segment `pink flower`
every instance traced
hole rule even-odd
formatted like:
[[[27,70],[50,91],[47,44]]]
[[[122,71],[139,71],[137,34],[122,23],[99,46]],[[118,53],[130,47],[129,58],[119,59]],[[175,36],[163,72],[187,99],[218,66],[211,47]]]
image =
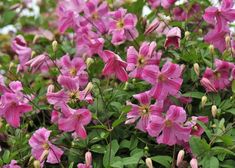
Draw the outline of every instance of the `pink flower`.
[[[19,70],[23,70],[24,67],[26,62],[30,59],[32,51],[31,48],[28,47],[26,42],[23,36],[21,35],[19,35],[15,37],[12,42],[11,46],[13,50],[19,57],[20,67],[19,65]]]
[[[89,92],[86,91],[86,89],[82,90],[80,89],[79,82],[78,82],[74,79],[67,76],[63,76],[61,74],[58,78],[58,83],[62,85],[63,89],[57,92],[49,91],[47,94],[47,99],[49,103],[55,105],[57,109],[58,108],[59,108],[63,105],[69,103],[75,103],[79,101],[86,101],[89,103],[91,103],[93,101],[92,97]]]
[[[32,136],[29,141],[29,145],[30,145],[32,149],[31,151],[33,156],[43,164],[46,158],[47,158],[46,162],[53,164],[59,163],[60,161],[61,156],[63,155],[63,151],[59,148],[51,143],[49,140],[49,138],[51,131],[50,131],[45,128],[41,128],[35,131],[35,132]]]
[[[230,75],[230,71],[231,71],[234,65],[231,63],[224,61],[223,61],[216,59],[215,62],[216,69],[214,70],[213,70],[210,68],[206,68],[205,72],[204,73],[202,80],[201,78],[201,83],[205,88],[207,92],[213,92],[227,88],[230,84],[230,80],[229,79]]]
[[[84,10],[85,17],[91,22],[94,24],[95,29],[99,29],[96,31],[102,32],[100,33],[105,33],[109,30],[107,30],[108,27],[107,22],[108,10],[109,10],[107,2],[102,2],[101,4],[99,0],[88,0],[90,1],[86,2],[86,8]]]
[[[153,32],[156,32],[158,36],[159,35],[165,35],[169,32],[169,28],[166,23],[166,20],[165,22],[161,21],[160,22],[158,18],[156,18],[148,25],[147,29],[146,29],[144,34],[149,34]]]
[[[201,9],[200,4],[196,3],[193,4],[193,5],[189,3],[185,3],[187,4],[184,4],[184,9],[180,7],[175,7],[173,10],[174,20],[180,21],[184,21],[194,16],[196,17],[197,14],[201,14],[199,13]],[[188,10],[183,10],[186,9]]]
[[[162,53],[160,52],[157,53],[155,50],[156,46],[156,43],[154,42],[149,43],[147,42],[143,42],[141,46],[138,53],[136,50],[133,46],[130,46],[127,50],[127,71],[131,71],[129,75],[130,77],[135,78],[141,78],[142,76],[142,72],[146,65],[157,65],[159,64]]]
[[[172,45],[172,47],[173,45],[175,49],[178,49],[180,46],[181,30],[177,27],[174,27],[173,29],[172,27],[166,35],[166,40],[164,46],[166,48]]]
[[[77,168],[92,168],[92,156],[91,152],[87,151],[89,152],[86,152],[85,157],[85,164],[79,163],[77,166]]]
[[[16,127],[15,128],[20,126],[20,118],[23,114],[32,110],[32,106],[28,104],[28,99],[26,99],[27,95],[25,95],[21,92],[23,89],[21,82],[17,81],[14,81],[9,84],[9,88],[8,88],[4,86],[0,86],[2,87],[1,91],[3,91],[0,101],[0,116],[6,119],[6,120],[12,127]]]
[[[148,0],[149,5],[150,3],[151,8],[154,8],[152,9],[159,7],[160,5],[164,8],[168,8],[175,3],[176,0]]]
[[[169,95],[173,95],[173,96],[177,94],[180,88],[183,81],[180,77],[181,77],[182,70],[179,65],[171,63],[172,62],[168,62],[164,64],[160,72],[159,67],[150,65],[145,68],[143,72],[143,79],[148,82],[153,86],[151,90],[150,91],[151,96],[159,100],[164,100]]]
[[[197,116],[193,116],[192,115],[191,120],[188,121],[184,124],[187,126],[191,127],[191,131],[190,135],[198,136],[200,137],[202,135],[204,131],[203,127],[202,127],[196,122],[199,121],[205,123],[209,122],[208,121],[208,117],[206,116],[201,116],[195,117]]]
[[[190,162],[190,164],[191,168],[198,168],[198,162],[196,158],[192,158]]]
[[[67,132],[71,132],[75,131],[76,135],[78,135],[80,138],[85,139],[87,136],[87,134],[84,126],[88,125],[91,121],[91,113],[88,109],[82,108],[84,109],[72,109],[67,106],[63,106],[62,109],[62,111],[63,115],[59,118],[58,123],[59,129]]]
[[[11,160],[10,164],[2,166],[4,167],[2,168],[21,168],[18,164],[17,166],[17,161],[15,160]]]
[[[222,6],[219,8],[213,7],[209,7],[205,10],[205,14],[203,16],[204,19],[207,23],[212,24],[216,26],[218,31],[219,32],[223,31],[228,25],[228,22],[233,22],[235,19],[235,9],[233,9],[234,3],[234,1],[232,0],[222,0]]]
[[[149,121],[153,115],[161,115],[163,105],[162,102],[156,102],[155,104],[151,104],[151,99],[148,92],[145,92],[138,94],[132,96],[139,101],[140,105],[133,104],[129,102],[128,101],[128,105],[131,105],[132,107],[131,111],[127,114],[127,119],[125,123],[128,124],[134,123],[137,119],[138,121],[136,128],[144,132],[146,132],[147,125],[149,122]]]
[[[102,71],[102,74],[106,76],[109,76],[113,74],[120,80],[123,82],[127,81],[128,80],[128,76],[126,71],[125,70],[126,66],[127,68],[127,63],[122,60],[119,56],[111,51],[107,50],[106,50],[99,54],[100,56],[103,60],[105,62],[105,66]]]
[[[109,29],[109,33],[112,34],[112,43],[115,45],[119,45],[123,43],[127,40],[133,41],[138,35],[138,32],[136,28],[135,27],[137,23],[137,17],[133,14],[129,14],[131,13],[126,14],[127,10],[122,8],[117,9],[119,10],[110,13],[111,19],[110,17]]]
[[[71,60],[69,56],[70,55],[64,55],[60,60],[60,70],[64,77],[65,76],[70,77],[72,78],[79,83],[80,86],[85,86],[88,82],[88,75],[86,71],[86,65],[81,57],[76,57]]]
[[[181,107],[176,106],[172,105],[167,112],[165,117],[158,116],[156,115],[152,116],[149,123],[147,127],[148,134],[154,137],[157,137],[157,142],[169,145],[173,145],[180,141],[188,142],[191,129],[190,127],[184,127],[183,124],[186,120],[186,114],[185,110]]]

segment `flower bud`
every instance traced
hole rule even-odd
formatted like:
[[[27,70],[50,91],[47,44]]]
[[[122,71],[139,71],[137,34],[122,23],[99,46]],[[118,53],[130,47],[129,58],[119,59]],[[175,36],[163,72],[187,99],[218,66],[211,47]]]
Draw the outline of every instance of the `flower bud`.
[[[146,158],[146,160],[145,161],[148,168],[153,168],[153,166],[151,158]]]
[[[188,31],[186,31],[185,34],[185,39],[188,40],[190,36],[190,32]]]
[[[201,99],[201,103],[202,107],[204,107],[207,101],[207,97],[205,96],[204,95]]]
[[[176,164],[179,168],[179,164],[180,165],[184,158],[184,154],[185,154],[184,150],[180,150],[177,157],[177,163]]]
[[[190,164],[191,168],[198,168],[198,163],[196,158],[192,158],[194,159],[191,159]]]
[[[36,34],[33,39],[32,43],[35,44],[39,38],[38,34],[37,36]]]
[[[40,168],[41,166],[40,165],[40,161],[39,160],[35,160],[33,163],[34,168]]]
[[[52,48],[54,52],[57,50],[58,43],[55,39],[52,43]]]
[[[212,45],[210,45],[209,48],[210,53],[213,54],[214,54],[215,50],[214,52],[214,46]]]
[[[47,93],[50,93],[54,91],[54,85],[50,84],[47,89]]]
[[[194,63],[193,68],[194,68],[194,72],[195,72],[197,76],[200,76],[200,68],[198,63]]]
[[[211,110],[212,115],[215,119],[218,109],[217,111],[217,106],[216,105],[212,105]]]
[[[226,44],[228,48],[230,48],[231,40],[230,36],[228,34],[225,38]]]
[[[95,61],[91,58],[87,58],[86,61],[87,68],[89,68],[91,64],[95,63],[93,62]]]
[[[90,166],[92,163],[92,156],[91,152],[87,151],[89,152],[86,152],[85,157],[85,161],[87,166]]]
[[[88,93],[90,93],[93,88],[93,86],[92,82],[89,82],[86,87],[85,90],[86,95]]]
[[[9,70],[10,71],[13,66],[14,68],[14,62],[10,62],[9,67],[8,71]]]
[[[36,53],[37,52],[33,51],[31,53],[31,58],[33,58]]]
[[[123,90],[127,90],[128,88],[128,84],[130,83],[126,82],[125,83]]]

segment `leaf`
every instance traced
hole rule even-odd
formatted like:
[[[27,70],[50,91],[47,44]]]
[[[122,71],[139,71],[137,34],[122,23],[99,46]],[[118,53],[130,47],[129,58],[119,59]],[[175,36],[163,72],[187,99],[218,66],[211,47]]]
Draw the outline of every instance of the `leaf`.
[[[6,25],[10,24],[15,17],[16,15],[17,14],[13,11],[8,10],[10,11],[5,11],[2,16],[3,20],[4,23],[2,24]]]
[[[231,136],[227,135],[224,135],[219,137],[227,146],[233,145],[233,138]]]
[[[155,156],[150,158],[152,159],[152,160],[166,167],[167,168],[171,167],[172,158],[168,156]]]
[[[73,168],[74,162],[72,162],[71,164],[70,162],[69,168]]]
[[[205,94],[201,92],[186,92],[188,93],[184,93],[182,96],[186,97],[190,97],[194,98],[201,99]]]
[[[119,148],[119,145],[117,140],[113,140],[111,143],[106,146],[106,150],[103,158],[103,163],[104,167],[109,167],[109,165],[117,152]]]
[[[235,93],[235,80],[233,80],[232,83],[232,92]]]
[[[212,133],[210,129],[207,129],[209,128],[205,125],[206,124],[198,120],[197,122],[204,130],[209,139],[211,139],[212,135]]]
[[[231,109],[225,111],[230,113],[234,115],[235,115],[235,108],[231,108]]]
[[[210,147],[205,140],[206,139],[201,139],[198,137],[192,136],[189,142],[189,143],[193,153],[194,154],[198,156],[205,155],[210,149]]]
[[[215,154],[214,155],[222,154],[226,154],[230,155],[235,156],[235,153],[230,150],[229,149],[217,146],[212,148],[211,147],[211,151]]]
[[[220,167],[227,168],[234,168],[235,162],[235,160],[225,160],[221,165],[220,163]]]
[[[211,157],[207,158],[209,157],[204,157],[202,164],[203,162],[203,168],[219,168],[219,162],[217,158],[213,156]]]
[[[101,154],[105,153],[105,147],[101,145],[97,144],[96,144],[92,146],[91,147],[91,151],[95,152],[96,153],[101,153]]]
[[[120,118],[116,120],[112,123],[112,127],[115,128],[116,127],[125,121],[126,119],[127,118],[124,117]]]
[[[10,151],[9,150],[5,150],[5,152],[3,154],[2,158],[4,163],[9,163],[10,161]]]

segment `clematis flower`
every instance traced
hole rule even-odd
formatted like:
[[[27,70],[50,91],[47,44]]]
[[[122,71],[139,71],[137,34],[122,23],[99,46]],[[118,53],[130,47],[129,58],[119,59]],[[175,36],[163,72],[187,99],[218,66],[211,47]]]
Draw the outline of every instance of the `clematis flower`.
[[[85,164],[79,163],[77,166],[77,168],[92,168],[92,156],[91,152],[87,151],[89,152],[86,152],[85,157]]]
[[[102,74],[106,76],[109,76],[113,74],[120,80],[123,82],[127,81],[128,80],[128,76],[126,71],[125,70],[127,63],[122,60],[119,56],[111,51],[107,50],[106,50],[99,54],[102,59],[105,63],[105,66],[102,71]]]
[[[164,64],[160,72],[159,67],[150,65],[151,66],[146,66],[146,67],[143,72],[143,79],[151,84],[152,84],[152,88],[150,91],[151,96],[152,96],[158,100],[164,100],[169,95],[175,96],[178,92],[180,88],[183,81],[184,80],[180,78],[181,76],[182,70],[179,65],[171,63],[172,62],[168,62]]]
[[[28,102],[27,95],[25,95],[21,92],[23,89],[21,82],[17,81],[14,81],[9,84],[9,88],[5,87],[6,86],[1,86],[2,95],[0,101],[0,116],[6,119],[7,123],[9,123],[12,127],[16,128],[20,126],[20,118],[23,114],[32,110],[32,106],[28,104]]]
[[[51,89],[48,93],[47,91],[47,99],[49,103],[56,106],[56,108],[61,108],[62,105],[69,103],[75,103],[79,101],[86,101],[90,104],[93,100],[91,95],[86,89],[82,90],[80,88],[79,84],[76,80],[69,77],[60,75],[58,78],[58,83],[62,85],[63,88],[59,91],[57,92],[53,92]]]
[[[205,14],[203,16],[204,19],[207,23],[212,24],[217,27],[218,32],[224,31],[225,27],[229,26],[228,25],[228,22],[232,22],[235,21],[235,9],[233,9],[234,3],[234,1],[232,0],[222,0],[222,4],[220,8],[213,7],[209,7],[205,10]]]
[[[127,71],[131,71],[129,75],[130,77],[135,78],[140,78],[140,80],[142,76],[142,72],[146,65],[157,65],[159,64],[162,53],[160,52],[157,53],[155,50],[156,46],[156,43],[154,42],[149,43],[147,42],[143,42],[141,46],[138,53],[136,50],[133,46],[130,46],[127,50]]]
[[[216,69],[214,70],[213,70],[210,68],[206,68],[205,73],[204,71],[203,77],[201,80],[201,84],[203,85],[207,92],[215,92],[219,90],[221,90],[227,88],[230,84],[230,79],[229,81],[230,73],[231,69],[232,71],[233,65],[234,64],[224,61],[222,61],[218,59],[216,59],[215,62]]]
[[[86,4],[84,10],[84,14],[87,19],[94,24],[95,28],[96,29],[103,34],[107,32],[108,24],[107,26],[108,14],[108,10],[109,10],[107,2],[104,2],[100,3],[100,0],[89,0]]]
[[[201,9],[200,4],[196,3],[193,4],[193,5],[189,3],[185,3],[184,5],[184,9],[180,7],[175,7],[173,10],[174,20],[180,21],[184,21],[195,16],[199,13]],[[186,9],[188,10],[183,10]]]
[[[29,145],[30,145],[32,149],[31,152],[35,159],[39,160],[42,164],[43,166],[45,159],[46,161],[47,162],[53,164],[60,163],[60,159],[63,154],[63,150],[52,144],[49,138],[51,131],[50,131],[45,128],[41,128],[37,130],[36,130],[34,134],[32,136],[29,141]]]
[[[70,77],[74,79],[74,80],[78,82],[81,87],[85,86],[88,82],[88,75],[86,71],[86,65],[81,57],[76,57],[71,60],[68,54],[67,54],[62,57],[61,58],[59,62],[60,62],[60,70],[64,77],[65,76]]]
[[[191,131],[190,135],[199,136],[199,137],[203,134],[204,130],[203,127],[202,127],[196,122],[198,121],[202,121],[200,122],[207,123],[208,121],[208,117],[206,116],[201,116],[195,117],[197,116],[193,116],[192,115],[191,120],[187,121],[185,124],[185,125],[190,127],[192,128]]]
[[[147,130],[150,136],[156,137],[158,143],[161,143],[169,145],[173,145],[177,143],[177,141],[181,141],[188,142],[191,129],[190,127],[184,127],[183,125],[186,120],[186,114],[185,110],[181,107],[176,106],[172,105],[167,112],[165,117],[158,116],[156,115],[152,116],[149,123],[147,127]]]
[[[133,97],[139,101],[140,105],[133,104],[129,102],[127,104],[132,106],[132,107],[131,111],[127,114],[127,119],[125,123],[125,124],[129,124],[134,123],[137,119],[138,121],[136,128],[144,132],[146,132],[147,124],[148,126],[149,121],[153,115],[157,115],[160,116],[162,111],[163,105],[163,104],[161,101],[154,104],[151,104],[151,97],[150,97],[148,92],[144,92],[139,94],[133,95]]]
[[[174,27],[173,29],[172,27],[166,35],[166,40],[164,46],[166,48],[172,45],[172,47],[173,45],[175,49],[178,49],[180,46],[181,30],[177,27]]]
[[[17,161],[15,160],[11,160],[10,164],[2,166],[4,167],[2,168],[21,168],[18,164],[17,166]]]
[[[156,8],[160,6],[160,4],[163,8],[167,9],[168,8],[176,2],[176,0],[148,0],[149,5],[150,3],[151,8],[155,9]]]
[[[23,36],[21,35],[19,35],[15,37],[12,42],[11,46],[13,50],[19,57],[20,67],[19,65],[19,70],[23,70],[26,62],[30,59],[32,51],[31,48],[28,47],[26,42]]]
[[[133,41],[138,35],[138,32],[135,26],[136,26],[137,22],[137,18],[134,14],[126,13],[127,11],[126,9],[120,8],[118,10],[110,13],[111,19],[110,17],[109,28],[109,33],[112,34],[112,40],[111,42],[115,45],[119,45],[123,43],[127,40]]]
[[[91,121],[91,112],[87,109],[84,108],[80,109],[73,109],[65,105],[65,106],[62,107],[62,111],[63,115],[59,118],[58,123],[59,129],[67,132],[71,132],[75,131],[76,135],[83,139],[87,138],[87,134],[84,126],[88,125]]]
[[[156,18],[148,25],[147,29],[146,29],[144,34],[149,34],[155,32],[158,34],[156,35],[165,35],[169,32],[169,28],[166,23],[168,21],[160,21],[158,20],[160,19]]]

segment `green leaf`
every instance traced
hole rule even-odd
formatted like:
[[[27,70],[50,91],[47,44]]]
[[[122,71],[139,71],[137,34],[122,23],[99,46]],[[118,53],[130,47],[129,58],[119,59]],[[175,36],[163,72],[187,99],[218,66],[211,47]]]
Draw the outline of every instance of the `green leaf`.
[[[170,168],[171,166],[172,158],[168,156],[155,156],[150,158],[152,159],[152,160],[166,167],[166,168]]]
[[[219,168],[219,162],[217,158],[213,156],[211,157],[207,158],[209,157],[204,157],[203,162],[202,160],[203,166],[203,168]]]
[[[104,167],[109,167],[110,164],[112,160],[117,152],[119,148],[119,145],[117,140],[113,140],[111,143],[106,146],[106,150],[103,158],[103,163]]]
[[[182,96],[186,97],[190,97],[194,98],[201,99],[205,94],[201,92],[186,92],[188,93],[184,93]]]
[[[232,92],[235,93],[235,80],[233,80],[232,83]]]
[[[72,162],[71,164],[70,162],[69,168],[73,168],[74,162]]]
[[[227,154],[233,156],[235,156],[235,153],[230,150],[229,149],[217,146],[212,148],[211,147],[211,151],[212,151],[214,155],[223,154]]]
[[[95,152],[96,153],[101,153],[101,154],[105,153],[105,147],[101,145],[97,144],[96,144],[92,146],[91,147],[91,151]]]
[[[206,139],[201,139],[198,137],[192,136],[189,142],[189,143],[193,153],[194,154],[198,156],[201,156],[206,154],[210,149],[210,147],[205,140]]]
[[[4,163],[9,163],[10,161],[10,151],[9,150],[5,150],[5,152],[3,154],[2,158]]]
[[[224,162],[220,164],[220,167],[227,168],[234,168],[235,162],[235,160],[225,160]]]
[[[225,111],[230,113],[234,115],[235,115],[235,108],[231,108],[231,109]]]
[[[123,118],[120,118],[116,120],[112,123],[112,127],[114,128],[121,124],[122,123],[126,120],[126,117],[121,117]]]
[[[8,10],[10,11],[5,11],[2,16],[3,20],[4,23],[2,24],[6,25],[10,24],[15,17],[16,15],[17,14],[13,11]]]
[[[227,146],[233,145],[233,138],[231,136],[227,135],[224,135],[219,137]]]

